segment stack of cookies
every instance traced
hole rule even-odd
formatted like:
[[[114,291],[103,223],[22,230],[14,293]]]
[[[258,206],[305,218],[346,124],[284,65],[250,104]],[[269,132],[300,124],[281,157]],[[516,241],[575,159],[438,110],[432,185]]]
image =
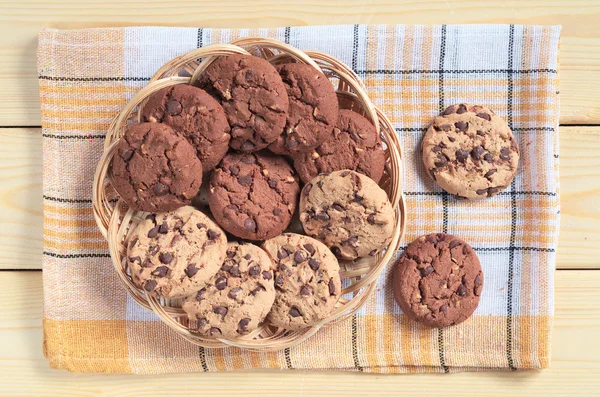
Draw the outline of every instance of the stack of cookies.
[[[150,296],[182,300],[182,307],[190,319],[190,330],[204,336],[234,338],[251,333],[264,322],[289,331],[314,326],[332,313],[342,293],[339,261],[375,255],[390,243],[395,223],[395,214],[386,194],[378,185],[384,171],[385,157],[378,131],[369,120],[354,111],[341,108],[330,80],[314,67],[298,63],[273,65],[261,58],[247,55],[229,55],[218,58],[205,69],[196,86],[176,85],[162,89],[151,96],[140,111],[141,122],[129,126],[119,143],[112,164],[112,181],[116,190],[131,208],[146,213],[127,241],[127,263],[133,282]],[[299,220],[302,228],[293,228],[293,219]],[[207,206],[191,206],[204,200]]]

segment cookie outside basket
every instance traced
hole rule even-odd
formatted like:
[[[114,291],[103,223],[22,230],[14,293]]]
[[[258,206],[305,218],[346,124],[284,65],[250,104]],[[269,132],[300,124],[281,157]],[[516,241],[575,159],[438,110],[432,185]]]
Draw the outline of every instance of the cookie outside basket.
[[[302,51],[291,46],[269,38],[251,37],[234,41],[229,44],[219,44],[200,48],[181,55],[164,64],[150,80],[147,86],[139,91],[112,122],[107,132],[104,151],[95,174],[92,199],[94,215],[100,231],[107,240],[112,261],[116,272],[130,296],[143,307],[154,312],[170,327],[185,339],[196,345],[208,348],[222,348],[231,346],[260,351],[275,351],[299,344],[314,334],[323,326],[330,326],[350,318],[361,308],[375,289],[377,280],[384,268],[392,259],[399,246],[405,225],[405,211],[402,190],[402,153],[399,141],[392,124],[383,113],[372,104],[365,91],[362,83],[353,71],[341,62],[326,54],[314,51]],[[231,54],[248,54],[262,57],[272,64],[300,62],[310,65],[324,73],[334,84],[341,108],[356,111],[373,123],[385,144],[386,164],[384,175],[379,184],[386,191],[395,210],[396,221],[391,242],[384,253],[350,262],[340,262],[342,279],[347,279],[349,286],[343,289],[342,294],[351,298],[342,297],[329,317],[311,327],[296,331],[287,331],[264,324],[250,334],[231,339],[204,337],[188,330],[188,319],[181,307],[181,300],[170,300],[150,297],[132,283],[124,257],[127,249],[125,243],[138,222],[144,219],[145,213],[132,210],[118,196],[110,183],[110,166],[119,138],[123,136],[127,122],[140,122],[142,108],[152,94],[165,87],[180,84],[195,84],[206,67],[219,56]]]

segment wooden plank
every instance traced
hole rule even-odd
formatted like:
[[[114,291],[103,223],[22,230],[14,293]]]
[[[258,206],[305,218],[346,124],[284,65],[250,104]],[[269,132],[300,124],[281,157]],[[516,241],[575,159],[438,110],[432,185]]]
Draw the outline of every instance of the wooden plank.
[[[30,395],[93,395],[129,396],[159,393],[172,396],[189,396],[189,390],[196,390],[204,396],[242,394],[250,396],[321,396],[326,392],[328,396],[378,396],[419,395],[472,396],[493,395],[488,391],[501,390],[504,396],[543,396],[594,395],[600,388],[600,344],[594,343],[600,330],[600,271],[558,271],[556,275],[556,314],[552,345],[553,359],[550,369],[541,371],[462,373],[445,376],[441,375],[373,375],[329,372],[289,371],[262,371],[227,373],[185,374],[153,376],[101,375],[74,375],[66,372],[50,370],[42,354],[41,307],[42,303],[41,272],[0,272],[0,320],[0,396]]]
[[[0,81],[0,125],[25,126],[40,125],[39,105],[35,55],[38,31],[45,27],[68,29],[93,27],[155,25],[202,27],[267,27],[309,25],[366,23],[411,24],[474,23],[562,24],[561,55],[561,123],[566,124],[600,124],[600,91],[594,82],[600,69],[600,31],[597,27],[597,21],[600,16],[600,6],[596,0],[580,0],[576,1],[552,0],[541,2],[537,0],[524,0],[517,2],[478,2],[467,0],[435,0],[420,2],[407,0],[389,1],[346,0],[342,3],[318,1],[276,2],[265,0],[206,1],[180,0],[175,4],[161,0],[146,0],[141,8],[137,1],[95,0],[83,2],[76,0],[53,1],[41,0],[14,1],[0,0]]]
[[[0,269],[39,269],[41,265],[42,242],[41,143],[40,129],[35,128],[15,129],[0,129]],[[600,127],[560,127],[561,159],[560,165],[561,181],[561,225],[557,264],[559,269],[576,268],[600,268],[600,230],[598,226],[600,219],[600,207],[596,204],[600,199]]]

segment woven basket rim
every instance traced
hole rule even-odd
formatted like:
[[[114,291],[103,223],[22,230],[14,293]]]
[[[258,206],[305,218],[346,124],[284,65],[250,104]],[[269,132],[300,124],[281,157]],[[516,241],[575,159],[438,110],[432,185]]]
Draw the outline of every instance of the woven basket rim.
[[[113,120],[107,131],[103,153],[98,163],[94,179],[92,199],[94,217],[101,232],[107,241],[113,266],[128,294],[141,306],[156,313],[163,322],[185,339],[197,345],[207,348],[222,348],[230,346],[259,351],[276,351],[299,344],[312,336],[321,328],[339,323],[351,317],[364,305],[375,289],[379,277],[385,267],[393,258],[403,236],[406,222],[406,214],[402,186],[403,165],[401,145],[391,122],[370,100],[362,82],[350,68],[328,54],[316,51],[303,51],[277,40],[261,37],[248,37],[225,44],[217,44],[193,50],[174,58],[162,66],[142,89],[138,91]],[[143,105],[152,94],[165,87],[180,84],[194,84],[208,65],[220,56],[231,54],[249,54],[261,57],[274,64],[288,60],[305,63],[324,73],[333,82],[341,104],[364,115],[372,122],[386,146],[386,165],[384,175],[380,184],[387,193],[395,212],[395,224],[392,239],[384,253],[352,262],[340,261],[342,277],[350,280],[350,285],[343,290],[344,295],[351,294],[351,299],[341,298],[333,311],[327,318],[312,326],[298,331],[286,331],[264,324],[248,335],[233,339],[214,338],[202,336],[189,330],[187,326],[187,317],[176,302],[151,297],[133,284],[124,260],[126,249],[124,243],[134,228],[135,223],[143,214],[130,209],[112,188],[110,164],[127,123],[141,121],[140,111]]]

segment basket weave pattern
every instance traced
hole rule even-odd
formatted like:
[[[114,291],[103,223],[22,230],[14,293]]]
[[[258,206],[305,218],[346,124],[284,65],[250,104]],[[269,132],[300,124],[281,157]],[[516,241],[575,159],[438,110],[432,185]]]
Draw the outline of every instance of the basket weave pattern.
[[[194,50],[173,59],[160,68],[151,79],[147,86],[140,90],[112,122],[106,134],[105,148],[95,174],[92,199],[94,215],[99,228],[106,239],[114,267],[128,293],[138,304],[154,312],[169,326],[185,339],[197,345],[207,348],[221,348],[230,346],[263,351],[278,350],[298,344],[315,334],[321,327],[334,325],[349,318],[362,307],[375,288],[378,277],[398,249],[405,225],[405,212],[402,194],[402,154],[400,144],[392,124],[370,101],[361,82],[352,70],[337,60],[323,53],[312,51],[302,51],[275,40],[256,37],[237,40],[229,44],[214,45]],[[342,280],[347,280],[341,294],[352,298],[341,297],[331,315],[312,327],[296,331],[288,331],[265,324],[249,334],[233,339],[205,337],[189,330],[187,316],[181,308],[181,300],[171,300],[152,297],[132,283],[125,258],[127,251],[126,242],[138,223],[147,215],[129,208],[113,189],[111,181],[111,162],[116,150],[116,146],[128,123],[140,122],[143,105],[151,95],[163,88],[178,84],[195,84],[203,72],[217,57],[232,54],[248,54],[261,57],[273,64],[296,62],[308,64],[321,71],[328,77],[336,89],[341,109],[350,109],[364,116],[374,124],[383,141],[386,155],[386,166],[380,185],[387,193],[396,214],[395,225],[391,241],[384,253],[352,261],[340,261]]]

